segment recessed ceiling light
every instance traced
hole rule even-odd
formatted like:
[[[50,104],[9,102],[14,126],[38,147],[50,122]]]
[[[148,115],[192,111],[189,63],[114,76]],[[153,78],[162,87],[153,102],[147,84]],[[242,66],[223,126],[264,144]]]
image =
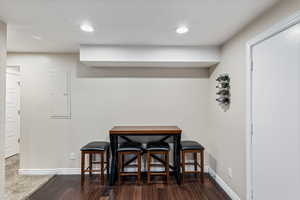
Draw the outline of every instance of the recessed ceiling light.
[[[288,31],[293,35],[299,36],[300,32],[300,26],[298,25],[293,27]]]
[[[176,30],[177,33],[180,34],[184,34],[188,32],[189,30],[189,28],[188,27],[183,25],[184,26],[179,26]]]
[[[33,35],[32,37],[37,40],[42,40],[42,38],[41,37],[37,35]]]
[[[94,32],[94,28],[89,24],[82,24],[80,27],[82,31],[87,32]]]

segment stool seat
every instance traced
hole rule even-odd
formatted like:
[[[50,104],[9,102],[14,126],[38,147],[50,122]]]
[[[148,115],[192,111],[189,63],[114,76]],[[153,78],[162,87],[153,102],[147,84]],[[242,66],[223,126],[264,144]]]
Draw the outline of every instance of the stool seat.
[[[187,140],[185,141],[181,141],[181,155],[182,163],[181,161],[182,173],[182,182],[184,182],[184,178],[185,174],[189,173],[193,173],[197,175],[200,174],[201,178],[201,182],[204,183],[204,147],[196,141]],[[191,154],[193,155],[193,159],[188,162],[186,162],[186,156],[187,154]],[[188,166],[190,165],[194,166],[194,170],[186,170],[186,166]],[[198,155],[199,153],[201,157],[200,159],[200,163],[198,163]],[[199,166],[200,170],[199,172],[198,168]]]
[[[118,179],[119,185],[121,182],[121,177],[126,176],[137,176],[137,183],[140,184],[141,182],[141,160],[142,148],[142,144],[138,142],[132,142],[134,141],[130,142],[127,142],[121,143],[117,150],[118,152]],[[125,167],[133,167],[137,169],[138,170],[134,172],[130,171],[131,172],[125,171]],[[135,156],[132,161],[132,159],[126,162],[125,161],[125,156],[127,155],[135,155]],[[137,163],[132,165],[129,164],[133,162],[134,160],[135,161],[136,159]]]
[[[147,143],[147,148],[146,146],[147,151],[169,151],[170,148],[168,143],[164,142],[157,141],[155,142],[151,142]]]
[[[81,148],[81,151],[105,151],[107,148],[108,150],[109,144],[108,142],[99,142],[95,141],[97,142],[91,142]]]
[[[195,141],[181,141],[181,149],[184,150],[204,150],[204,147],[202,145]]]
[[[142,144],[138,142],[125,142],[121,144],[120,145],[117,150],[118,152],[131,151],[141,151],[142,149]]]
[[[168,184],[169,180],[169,152],[170,148],[168,143],[160,141],[155,141],[147,143],[146,149],[147,151],[147,181],[149,185],[151,182],[151,176],[156,175],[162,176],[166,176],[166,181]],[[157,160],[161,163],[165,170],[160,172],[154,171],[151,170],[151,167],[157,166],[157,164],[152,162],[152,158],[156,159]],[[162,157],[162,159],[158,158],[157,155],[161,155]]]
[[[104,172],[105,168],[107,170],[107,174],[109,174],[109,158],[110,152],[109,154],[110,149],[110,145],[108,142],[102,141],[93,141],[95,142],[91,142],[84,146],[80,149],[81,153],[81,185],[84,185],[85,179],[85,173],[88,171],[91,177],[94,172],[100,172],[101,183],[104,184]],[[86,156],[87,154],[89,159],[88,166],[86,169]],[[96,169],[92,166],[99,163],[100,167]],[[100,155],[100,160],[96,162],[96,155]],[[103,166],[106,165],[106,167]]]

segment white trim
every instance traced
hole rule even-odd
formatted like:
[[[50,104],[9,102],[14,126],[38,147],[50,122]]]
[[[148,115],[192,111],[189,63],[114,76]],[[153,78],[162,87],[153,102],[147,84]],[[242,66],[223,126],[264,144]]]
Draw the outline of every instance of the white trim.
[[[19,169],[18,171],[20,175],[53,175],[57,174],[57,170],[55,169]]]
[[[274,25],[270,28],[264,32],[263,32],[247,42],[247,46],[251,46],[252,47],[257,44],[279,33],[299,23],[300,19],[300,10],[298,11],[289,17],[282,21]]]
[[[207,168],[208,172],[210,175],[217,183],[228,195],[232,200],[241,200],[239,196],[229,187],[223,179],[219,176],[218,175],[214,170],[209,167]]]
[[[252,196],[251,193],[253,185],[252,182],[252,138],[251,134],[252,128],[251,123],[252,125],[252,111],[251,113],[252,107],[251,99],[252,95],[252,74],[251,70],[252,66],[252,45],[249,44],[251,43],[247,43],[247,47],[246,51],[247,55],[246,60],[246,67],[247,65],[246,72],[246,196],[247,200],[252,200]]]
[[[299,23],[300,23],[300,10],[294,14],[286,19],[276,24],[266,31],[258,35],[246,43],[246,51],[247,55],[246,59],[247,63],[246,76],[246,149],[246,171],[247,187],[246,185],[247,193],[247,199],[252,200],[253,183],[253,179],[252,174],[253,176],[252,168],[253,170],[252,153],[252,138],[251,134],[252,128],[252,76],[251,68],[252,62],[252,50],[254,46],[287,29]]]
[[[20,169],[18,170],[20,175],[77,175],[81,173],[81,172],[80,168],[59,168],[55,169]]]
[[[56,174],[61,175],[77,175],[81,174],[81,169],[79,168],[61,168],[57,169],[57,170]]]
[[[204,171],[205,173],[209,173],[209,168],[211,168],[207,165],[204,166]]]

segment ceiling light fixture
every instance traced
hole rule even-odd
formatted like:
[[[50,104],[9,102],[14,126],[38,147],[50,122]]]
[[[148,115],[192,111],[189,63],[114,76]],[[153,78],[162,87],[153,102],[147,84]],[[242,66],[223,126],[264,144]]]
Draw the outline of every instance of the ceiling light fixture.
[[[189,28],[188,27],[183,25],[184,26],[179,26],[176,30],[177,33],[180,34],[184,34],[188,32],[189,30]]]
[[[82,31],[87,32],[94,32],[94,28],[89,24],[82,24],[80,27]]]
[[[293,27],[289,30],[289,31],[291,35],[298,36],[299,36],[300,32],[300,26],[298,25]]]
[[[37,35],[33,35],[32,37],[37,40],[42,40],[42,38],[41,37]]]

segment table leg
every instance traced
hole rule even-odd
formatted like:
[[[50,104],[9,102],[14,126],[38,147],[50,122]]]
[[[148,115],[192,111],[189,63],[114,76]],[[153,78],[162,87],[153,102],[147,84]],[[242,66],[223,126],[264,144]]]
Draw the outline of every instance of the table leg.
[[[174,138],[174,165],[173,163],[174,167],[174,172],[177,183],[177,184],[181,184],[180,169],[180,144],[181,136],[179,135],[175,135]]]
[[[117,177],[116,178],[117,168],[117,156],[118,140],[118,136],[114,135],[110,135],[111,151],[111,157],[112,155],[111,159],[110,172],[111,172],[109,178],[109,184],[112,185],[114,184]]]

